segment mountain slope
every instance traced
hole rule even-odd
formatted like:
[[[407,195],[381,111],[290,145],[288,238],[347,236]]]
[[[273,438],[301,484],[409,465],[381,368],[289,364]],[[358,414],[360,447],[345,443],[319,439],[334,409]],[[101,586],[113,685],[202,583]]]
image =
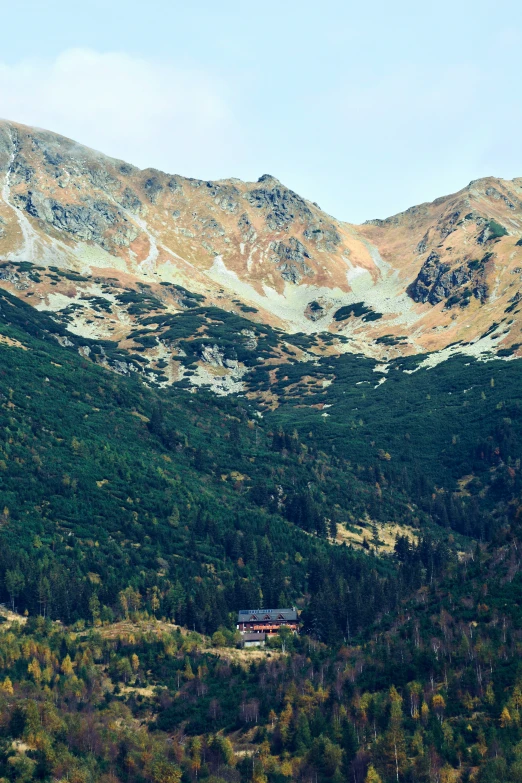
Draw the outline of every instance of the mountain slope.
[[[313,588],[314,557],[328,561],[333,575],[353,573],[353,580],[368,579],[378,563],[362,561],[338,543],[387,554],[400,533],[414,540],[426,537],[445,540],[451,528],[460,548],[469,548],[469,537],[491,540],[516,522],[522,489],[519,455],[522,441],[522,412],[519,392],[520,362],[467,362],[455,359],[435,369],[393,366],[386,384],[369,383],[375,372],[375,361],[348,355],[337,360],[326,398],[312,389],[308,405],[295,376],[284,383],[279,408],[262,416],[256,403],[172,388],[155,390],[133,373],[124,378],[86,359],[72,341],[59,345],[63,330],[48,317],[6,293],[0,298],[0,420],[3,436],[0,446],[0,596],[8,597],[7,571],[20,571],[25,578],[18,600],[33,613],[37,608],[40,580],[45,586],[47,612],[66,621],[85,616],[93,593],[110,606],[117,592],[130,586],[144,596],[154,587],[164,596],[177,589],[176,618],[207,631],[229,621],[236,604],[276,604],[302,600]],[[203,597],[213,596],[208,612],[197,608]],[[371,615],[371,589],[367,588],[367,605]],[[353,618],[353,629],[367,621]],[[108,353],[106,361],[120,361]],[[320,372],[332,375],[327,365]]]
[[[1,298],[0,451],[0,595],[26,609],[69,622],[87,616],[92,595],[110,607],[120,591],[130,587],[144,597],[154,588],[161,595],[166,615],[202,631],[213,631],[221,624],[228,625],[236,604],[293,603],[305,596],[310,559],[327,555],[337,537],[339,519],[365,519],[370,503],[376,504],[377,493],[341,462],[317,451],[294,436],[272,431],[248,403],[174,390],[155,392],[134,376],[121,377],[84,359],[71,345],[61,347],[53,337],[51,320],[5,294]],[[397,529],[409,518],[409,507],[401,491],[389,488],[382,503]],[[339,569],[370,576],[376,565],[340,546],[334,546]],[[8,572],[21,574],[19,589],[10,594]],[[330,507],[336,497],[336,519]]]
[[[138,311],[159,309],[173,315],[198,302],[243,314],[246,319],[290,332],[328,333],[328,353],[359,352],[381,358],[440,350],[454,343],[473,343],[472,353],[509,348],[522,342],[518,302],[521,296],[522,230],[521,181],[479,180],[456,194],[412,209],[395,217],[359,226],[338,222],[267,174],[254,184],[232,179],[214,182],[187,179],[153,170],[141,171],[56,135],[7,122],[0,123],[0,175],[3,179],[0,207],[0,258],[5,258],[1,284],[11,292],[57,314],[70,330],[87,337],[116,340],[129,348]],[[155,350],[144,349],[145,357],[168,364],[167,382],[182,378],[173,348],[160,341]],[[213,369],[230,378],[232,391],[242,374],[223,366],[222,356]],[[29,262],[42,269],[30,272]]]
[[[48,133],[6,123],[0,126],[1,221],[0,308],[0,599],[14,611],[0,607],[0,774],[3,780],[150,783],[309,783],[407,783],[493,783],[522,780],[521,587],[522,425],[519,293],[520,181],[483,180],[450,197],[360,227],[339,223],[268,176],[255,183],[207,183],[138,170]],[[302,635],[280,634],[265,651],[232,650],[237,608],[296,604],[301,609]]]
[[[424,332],[420,338],[424,350],[433,350],[448,342],[476,339],[477,335],[487,331],[493,321],[504,324],[504,345],[510,345],[520,338],[519,302],[522,297],[522,178],[510,182],[489,177],[472,183],[456,194],[438,199],[431,204],[424,204],[385,220],[370,221],[359,230],[378,246],[384,259],[409,282],[407,292],[414,301],[432,305],[418,327]],[[427,328],[433,320],[431,331]]]

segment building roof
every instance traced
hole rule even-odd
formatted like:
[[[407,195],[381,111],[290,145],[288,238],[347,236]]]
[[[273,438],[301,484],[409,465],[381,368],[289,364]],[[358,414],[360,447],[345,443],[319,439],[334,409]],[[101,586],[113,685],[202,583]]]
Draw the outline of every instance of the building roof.
[[[241,640],[244,644],[244,642],[263,642],[266,638],[266,634],[261,632],[262,633],[243,633],[241,636]]]
[[[239,611],[237,621],[239,623],[251,622],[255,621],[260,622],[269,622],[273,623],[282,622],[296,622],[298,618],[297,610],[295,608],[273,609],[248,609]]]

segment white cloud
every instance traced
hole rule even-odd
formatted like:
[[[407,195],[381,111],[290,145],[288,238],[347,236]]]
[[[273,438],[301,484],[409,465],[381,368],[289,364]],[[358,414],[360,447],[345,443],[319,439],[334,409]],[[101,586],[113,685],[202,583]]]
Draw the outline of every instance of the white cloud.
[[[0,117],[58,132],[101,151],[143,167],[153,166],[193,176],[216,176],[220,160],[230,155],[230,150],[241,145],[240,132],[231,110],[231,98],[228,87],[208,71],[178,68],[168,63],[157,62],[121,53],[101,53],[86,49],[72,49],[62,53],[53,61],[24,60],[14,65],[0,64]]]

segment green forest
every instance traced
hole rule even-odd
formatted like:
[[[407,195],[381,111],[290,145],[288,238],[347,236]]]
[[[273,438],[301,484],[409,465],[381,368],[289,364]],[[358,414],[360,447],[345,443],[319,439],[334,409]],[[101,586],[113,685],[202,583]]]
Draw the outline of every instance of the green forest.
[[[75,338],[51,318],[3,292],[0,301],[0,599],[6,608],[0,619],[0,781],[15,781],[239,783],[329,783],[522,781],[522,579],[521,575],[522,439],[521,361],[457,356],[429,369],[420,356],[393,360],[384,372],[373,360],[352,354],[299,362],[289,354],[270,376],[262,362],[249,367],[246,395],[219,397],[181,384],[160,388],[139,371],[139,363],[110,344]],[[284,630],[262,651],[239,650],[234,618],[241,607],[298,606],[302,632],[296,637]],[[231,341],[231,331],[243,325],[210,311],[214,340]],[[279,337],[267,331],[260,349],[270,352]],[[172,331],[190,327],[176,317],[163,326]],[[186,317],[202,317],[200,302],[192,301]],[[383,541],[385,523],[398,531],[392,543]],[[263,394],[268,389],[278,404],[269,406]],[[292,336],[296,346],[306,345],[306,336]],[[350,535],[363,529],[362,545]]]

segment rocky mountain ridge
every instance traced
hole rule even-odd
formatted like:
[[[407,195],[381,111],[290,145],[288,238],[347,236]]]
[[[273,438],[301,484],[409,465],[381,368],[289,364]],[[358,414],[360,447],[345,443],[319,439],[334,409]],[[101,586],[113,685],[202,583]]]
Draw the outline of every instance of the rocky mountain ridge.
[[[458,193],[358,227],[334,219],[268,174],[251,184],[232,179],[214,182],[184,178],[150,169],[143,171],[51,133],[3,121],[0,125],[0,251],[2,288],[42,310],[47,310],[73,334],[95,340],[112,340],[129,352],[135,351],[169,383],[186,377],[179,360],[185,350],[177,338],[165,339],[163,327],[170,318],[170,335],[177,317],[195,308],[215,308],[243,319],[237,340],[253,344],[264,327],[280,334],[281,344],[270,361],[281,361],[284,341],[294,335],[308,335],[305,354],[361,353],[386,361],[396,356],[445,351],[457,344],[462,351],[478,355],[515,354],[522,341],[519,305],[522,294],[522,178],[509,182],[492,178],[477,180]],[[244,365],[212,341],[202,347],[193,370],[225,390],[239,390]],[[212,318],[206,311],[194,328],[204,335]],[[185,318],[184,340],[197,338]]]

